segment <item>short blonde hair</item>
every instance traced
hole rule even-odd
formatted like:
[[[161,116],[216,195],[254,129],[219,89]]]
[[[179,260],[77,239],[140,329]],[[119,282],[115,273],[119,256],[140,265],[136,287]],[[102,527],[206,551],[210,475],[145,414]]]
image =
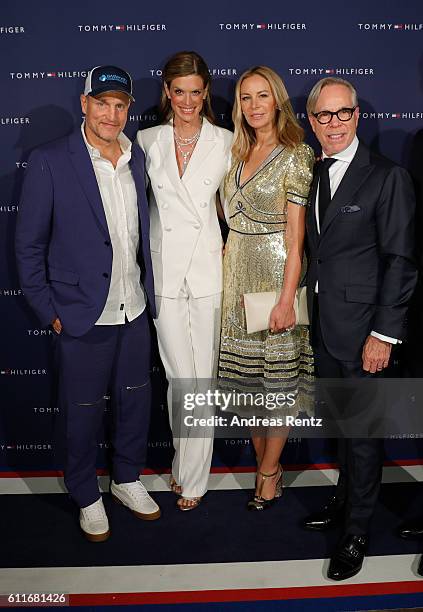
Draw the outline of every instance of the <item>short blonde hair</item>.
[[[352,97],[352,102],[353,106],[358,106],[358,99],[356,90],[352,84],[348,81],[341,78],[333,77],[327,77],[318,81],[313,87],[308,97],[306,107],[308,115],[311,115],[315,110],[316,104],[321,92],[324,87],[331,85],[342,85],[348,88],[351,93]]]
[[[277,137],[280,143],[290,148],[295,147],[303,141],[304,132],[295,115],[285,86],[282,80],[277,73],[267,66],[256,66],[243,73],[236,84],[234,105],[232,115],[234,126],[234,140],[232,148],[232,153],[235,159],[240,160],[246,160],[252,147],[256,142],[256,137],[255,130],[248,124],[243,115],[241,108],[241,100],[240,96],[241,86],[244,80],[249,77],[256,75],[263,77],[269,84],[272,93],[275,99],[277,108],[276,115],[276,127]]]

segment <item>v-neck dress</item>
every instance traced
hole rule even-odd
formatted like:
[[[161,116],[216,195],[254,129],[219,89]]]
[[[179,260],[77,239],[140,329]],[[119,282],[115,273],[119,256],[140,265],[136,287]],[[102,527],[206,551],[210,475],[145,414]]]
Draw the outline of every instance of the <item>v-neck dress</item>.
[[[220,386],[245,390],[264,390],[295,394],[295,408],[286,409],[290,413],[297,413],[301,410],[309,410],[312,404],[310,391],[313,378],[313,356],[309,341],[308,326],[297,326],[291,331],[275,334],[265,331],[247,334],[243,297],[243,293],[275,291],[280,292],[283,284],[287,250],[286,235],[288,202],[306,207],[314,160],[313,150],[304,143],[292,150],[279,145],[250,177],[240,184],[243,162],[234,164],[225,179],[225,199],[230,231],[225,249],[224,264],[224,282],[221,341],[218,372]]]

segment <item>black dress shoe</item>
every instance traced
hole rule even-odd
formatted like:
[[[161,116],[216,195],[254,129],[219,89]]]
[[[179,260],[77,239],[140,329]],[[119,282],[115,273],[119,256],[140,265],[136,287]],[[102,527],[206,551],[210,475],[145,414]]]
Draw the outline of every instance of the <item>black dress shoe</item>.
[[[335,553],[330,561],[328,572],[328,578],[339,581],[349,578],[357,574],[360,570],[362,566],[367,546],[368,540],[367,536],[346,535],[341,541]]]
[[[423,519],[418,520],[411,520],[404,523],[399,527],[398,532],[399,536],[405,539],[418,539],[423,537]]]
[[[335,496],[332,496],[324,507],[319,511],[311,514],[302,521],[303,528],[315,531],[324,531],[337,524],[341,521],[344,515],[344,503],[339,501]]]
[[[423,577],[423,554],[420,558],[418,567],[417,572],[419,575]]]

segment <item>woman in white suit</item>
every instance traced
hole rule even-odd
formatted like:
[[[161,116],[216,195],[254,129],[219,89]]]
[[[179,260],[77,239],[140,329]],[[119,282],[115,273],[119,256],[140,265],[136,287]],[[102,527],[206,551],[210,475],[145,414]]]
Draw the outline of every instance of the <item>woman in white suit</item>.
[[[194,437],[178,432],[182,409],[174,391],[172,403],[172,381],[178,379],[205,380],[215,376],[219,344],[222,280],[222,240],[216,210],[216,195],[223,177],[228,169],[232,136],[229,131],[214,125],[210,99],[210,73],[204,61],[196,52],[179,52],[169,60],[163,70],[163,87],[160,106],[165,122],[161,125],[138,132],[137,139],[146,156],[146,167],[150,181],[150,236],[158,317],[156,322],[159,350],[169,384],[168,401],[170,420],[173,431],[175,452],[170,483],[172,490],[180,496],[177,503],[179,510],[190,510],[197,507],[206,491],[213,449],[213,430],[196,430]]]

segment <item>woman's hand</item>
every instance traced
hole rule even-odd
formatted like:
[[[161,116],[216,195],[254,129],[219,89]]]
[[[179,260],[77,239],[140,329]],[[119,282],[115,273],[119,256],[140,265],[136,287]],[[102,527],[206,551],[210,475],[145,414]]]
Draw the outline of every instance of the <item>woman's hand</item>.
[[[296,323],[295,311],[292,304],[290,306],[278,303],[274,307],[271,312],[269,322],[269,328],[271,333],[279,333],[294,328]]]
[[[299,284],[301,273],[302,261],[304,244],[305,222],[305,207],[288,202],[288,218],[286,230],[287,257],[284,268],[284,276],[281,294],[278,302],[272,310],[269,321],[269,325],[270,333],[279,333],[294,328],[296,324],[296,320],[294,308],[295,293]]]

